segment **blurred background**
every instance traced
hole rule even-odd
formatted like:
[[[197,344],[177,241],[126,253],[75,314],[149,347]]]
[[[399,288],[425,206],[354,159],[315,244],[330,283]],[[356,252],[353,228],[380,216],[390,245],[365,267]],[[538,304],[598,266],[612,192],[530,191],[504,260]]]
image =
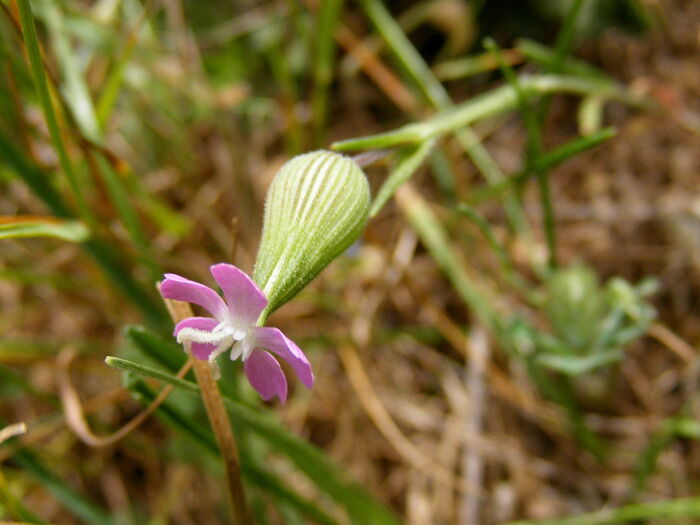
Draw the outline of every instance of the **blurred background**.
[[[360,157],[374,194],[384,195],[360,240],[269,320],[304,348],[314,368],[317,384],[308,392],[293,379],[288,403],[262,403],[234,364],[224,363],[220,385],[230,410],[256,524],[502,524],[699,523],[700,466],[697,344],[700,339],[700,3],[695,0],[426,0],[420,1],[258,0],[0,0],[0,429],[0,517],[4,522],[66,524],[228,524],[221,458],[198,397],[179,387],[141,424],[131,424],[186,360],[170,335],[173,326],[154,288],[165,270],[210,284],[209,265],[226,260],[252,272],[261,229],[265,193],[278,167],[298,153],[332,147]],[[108,354],[162,371],[166,380],[105,365]],[[397,141],[374,136],[410,127]],[[103,439],[123,427],[121,439]]]

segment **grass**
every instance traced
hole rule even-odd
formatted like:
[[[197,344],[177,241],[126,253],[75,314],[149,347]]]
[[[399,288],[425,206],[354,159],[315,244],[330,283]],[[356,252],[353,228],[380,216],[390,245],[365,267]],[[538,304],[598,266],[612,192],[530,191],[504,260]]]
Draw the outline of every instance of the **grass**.
[[[0,448],[0,521],[31,523],[228,523],[226,480],[220,445],[227,418],[239,447],[222,444],[229,460],[237,452],[250,513],[255,524],[463,524],[463,508],[481,524],[571,525],[690,522],[698,519],[697,323],[698,257],[695,169],[700,143],[692,125],[697,7],[663,0],[648,34],[634,37],[620,31],[646,3],[631,0],[613,14],[602,2],[574,1],[554,19],[529,0],[493,21],[487,4],[430,0],[399,7],[375,0],[304,2],[204,2],[0,0],[0,427],[26,423],[26,434],[3,438]],[[221,401],[225,415],[212,430],[195,375],[176,375],[186,361],[155,287],[165,270],[206,282],[208,265],[225,260],[251,272],[259,243],[265,195],[274,172],[292,156],[320,147],[358,156],[372,188],[370,219],[362,239],[270,319],[307,351],[317,380],[309,392],[292,380],[288,404],[264,404],[244,379],[240,364],[222,360]],[[173,391],[145,422],[105,449],[85,443],[66,421],[66,380],[78,393],[85,424],[99,436],[119,431],[169,384]],[[71,349],[79,352],[69,375],[59,356]],[[547,38],[521,30],[533,26],[548,28]],[[617,29],[595,34],[602,23]]]

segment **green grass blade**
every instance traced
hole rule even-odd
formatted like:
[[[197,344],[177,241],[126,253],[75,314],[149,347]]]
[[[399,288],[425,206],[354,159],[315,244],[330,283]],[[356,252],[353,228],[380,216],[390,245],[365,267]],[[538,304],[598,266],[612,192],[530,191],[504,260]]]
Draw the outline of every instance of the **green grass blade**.
[[[485,294],[478,286],[476,280],[469,275],[461,263],[444,228],[423,198],[409,186],[403,186],[397,193],[397,200],[404,214],[435,262],[451,283],[456,292],[464,302],[486,326],[495,331],[496,325],[496,319],[495,314]]]
[[[124,254],[104,239],[98,238],[92,238],[81,244],[82,249],[98,264],[112,285],[134,304],[141,312],[149,325],[160,330],[167,331],[171,329],[172,322],[160,299],[154,292],[150,292],[133,277],[130,270],[123,264]]]
[[[687,439],[700,440],[700,422],[685,415],[679,415],[668,419],[663,423],[660,429],[652,435],[650,441],[641,454],[634,475],[634,483],[629,498],[634,498],[644,489],[649,478],[655,470],[658,458],[665,449],[675,440],[679,438]]]
[[[44,237],[54,237],[71,242],[84,242],[89,236],[89,232],[85,226],[79,221],[66,220],[61,220],[49,218],[26,218],[18,217],[6,218],[0,217],[0,239],[11,238]]]
[[[234,423],[238,427],[250,430],[266,441],[279,453],[284,455],[322,491],[329,495],[336,503],[344,507],[355,523],[366,525],[395,525],[399,523],[394,515],[375,499],[373,495],[330,461],[321,450],[297,437],[282,427],[271,418],[224,395],[224,401]],[[108,357],[107,364],[146,376],[161,380],[187,392],[195,393],[200,389],[196,384],[175,378],[171,374],[122,359]]]
[[[615,128],[607,128],[598,132],[572,140],[550,151],[543,154],[539,161],[543,169],[550,169],[576,155],[577,154],[592,148],[606,141],[615,136],[616,132]],[[522,183],[529,175],[527,172],[521,171],[511,176],[501,183],[494,185],[476,189],[469,200],[473,204],[480,203],[495,197],[502,193]]]
[[[305,499],[291,489],[278,478],[265,469],[252,465],[248,462],[244,461],[242,465],[243,474],[248,481],[261,488],[273,496],[275,502],[283,502],[288,504],[297,510],[302,514],[320,525],[338,525],[337,521],[315,504]]]
[[[10,138],[0,127],[0,160],[3,160],[27,185],[34,194],[39,197],[54,215],[63,218],[73,218],[74,214],[70,207],[53,185],[51,181],[42,170],[37,167],[34,163],[29,161],[25,154],[16,147]]]
[[[379,190],[371,206],[369,214],[371,217],[375,216],[393,195],[399,186],[408,181],[423,163],[432,150],[435,144],[435,140],[429,140],[408,152],[403,154],[398,164],[390,174]]]
[[[122,52],[118,59],[113,63],[98,97],[96,111],[96,116],[100,129],[104,130],[106,126],[117,99],[124,80],[124,74],[127,65],[134,51],[137,40],[136,32],[130,34]]]
[[[259,488],[273,495],[276,501],[290,506],[313,520],[325,525],[336,525],[336,521],[314,503],[307,500],[288,487],[285,483],[274,475],[256,465],[247,457],[241,457],[242,472],[248,482],[253,483]],[[216,458],[219,458],[219,450],[213,435],[208,429],[194,422],[172,403],[166,400],[155,413],[175,429],[195,442],[207,453]],[[195,383],[179,380],[168,374],[164,377],[153,369],[145,370],[135,363],[115,358],[108,358],[107,364],[128,370],[129,374],[134,373],[162,379],[176,387],[188,392],[199,392],[199,388]],[[142,380],[133,378],[127,378],[127,387],[146,405],[152,402],[156,394]],[[142,373],[148,371],[147,375]]]
[[[507,113],[517,108],[517,96],[512,86],[504,85],[470,99],[419,123],[412,123],[392,131],[370,136],[350,139],[334,143],[331,147],[339,151],[351,151],[363,149],[380,149],[420,143],[430,138],[453,132],[477,121]],[[617,100],[638,107],[645,107],[645,101],[632,96],[618,84],[604,80],[557,75],[534,75],[520,77],[519,81],[521,88],[527,95],[555,93],[579,95],[598,95],[608,100]]]
[[[114,168],[111,162],[100,153],[96,153],[95,158],[110,198],[129,235],[132,242],[138,252],[140,260],[150,271],[151,280],[155,281],[161,277],[162,271],[155,262],[155,258],[138,216],[132,205],[132,199],[119,175]]]
[[[561,29],[557,37],[554,48],[554,56],[551,64],[550,71],[558,74],[561,70],[568,54],[569,54],[575,34],[576,22],[584,4],[584,0],[573,0],[572,4],[565,18]]]
[[[604,509],[581,515],[567,518],[556,519],[515,521],[506,523],[501,525],[607,525],[627,523],[640,520],[645,523],[654,520],[689,519],[700,518],[700,498],[685,498],[658,502],[634,504],[614,509]]]
[[[435,77],[432,72],[416,49],[408,39],[399,25],[380,0],[358,0],[361,6],[394,55],[434,108],[441,109],[452,104],[448,94],[442,85]]]
[[[140,309],[151,326],[168,331],[173,324],[161,301],[155,296],[155,292],[148,291],[133,278],[130,271],[124,264],[124,254],[119,252],[108,241],[94,236],[81,244],[82,249],[97,263],[113,285]],[[62,218],[75,218],[72,210],[51,183],[42,170],[27,158],[0,129],[0,159],[4,160],[13,170],[46,205],[55,216]]]
[[[472,56],[463,57],[439,63],[434,68],[434,73],[439,80],[453,80],[462,79],[492,70],[498,67],[498,66],[491,53],[487,52]],[[521,54],[516,51],[511,51],[506,55],[506,59],[509,65],[514,65],[522,61]]]
[[[61,167],[72,191],[78,208],[80,217],[86,220],[90,225],[92,221],[92,214],[83,195],[79,181],[64,145],[59,128],[55,110],[50,95],[37,35],[34,18],[29,0],[17,0],[20,13],[20,20],[32,72],[38,96],[41,104],[52,141],[57,153]]]
[[[532,106],[528,95],[522,88],[519,78],[506,62],[499,47],[493,39],[487,38],[484,43],[485,48],[492,52],[498,64],[501,71],[515,93],[517,101],[525,126],[527,134],[526,159],[526,166],[525,171],[533,173],[538,183],[543,222],[548,253],[548,263],[550,268],[555,268],[557,259],[557,253],[556,232],[553,203],[547,170],[541,168],[538,163],[542,153],[542,135],[541,130],[542,124]]]
[[[183,350],[182,346],[176,342],[173,337],[166,338],[154,333],[143,327],[136,325],[127,325],[123,331],[125,338],[150,359],[173,373],[179,370],[185,363],[187,359],[187,355]]]
[[[421,90],[432,106],[439,111],[452,112],[453,103],[443,85],[439,82],[414,46],[380,0],[360,0],[361,5],[396,58],[402,65],[414,82]],[[500,169],[478,137],[466,123],[453,130],[456,134],[458,140],[473,162],[488,182],[492,184],[502,181],[504,177]],[[514,230],[519,231],[524,228],[524,221],[520,206],[514,195],[507,195],[505,204],[507,215]]]
[[[92,100],[85,80],[76,59],[78,55],[71,45],[70,38],[66,30],[61,4],[49,1],[44,3],[45,13],[45,20],[51,39],[52,47],[56,54],[64,82],[63,91],[64,99],[71,111],[75,122],[84,136],[97,143],[101,142],[101,134]]]
[[[538,42],[526,39],[517,39],[515,49],[521,53],[528,59],[545,68],[551,70],[555,60],[555,51],[548,47]],[[583,61],[577,60],[571,57],[566,57],[560,66],[560,72],[572,76],[595,77],[609,80],[609,77],[602,71]]]

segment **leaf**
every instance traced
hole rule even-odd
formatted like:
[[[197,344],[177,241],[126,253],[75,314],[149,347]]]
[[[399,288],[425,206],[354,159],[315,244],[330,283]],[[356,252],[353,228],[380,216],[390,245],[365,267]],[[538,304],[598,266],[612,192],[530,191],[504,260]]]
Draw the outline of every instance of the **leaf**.
[[[613,351],[602,352],[583,357],[579,356],[571,355],[538,354],[535,359],[538,364],[571,376],[581,375],[596,369],[619,361],[624,357],[624,353],[619,350],[611,350]]]
[[[409,180],[421,165],[432,150],[435,144],[435,139],[425,142],[405,153],[398,164],[385,181],[379,190],[372,204],[370,211],[370,216],[375,216],[393,195],[400,185]]]
[[[368,525],[399,525],[398,519],[378,501],[363,486],[352,480],[348,474],[329,460],[321,450],[291,433],[265,414],[248,407],[224,395],[224,400],[226,407],[239,429],[251,431],[274,447],[277,452],[284,455],[316,485],[319,490],[325,492],[338,504],[344,506],[355,524]],[[199,393],[199,387],[195,383],[177,378],[165,372],[115,357],[107,357],[106,364],[163,381],[191,394]]]
[[[89,238],[89,231],[81,222],[73,220],[63,220],[52,217],[24,216],[7,216],[5,217],[0,217],[0,239],[11,238],[46,237],[53,237],[72,242],[82,242]]]

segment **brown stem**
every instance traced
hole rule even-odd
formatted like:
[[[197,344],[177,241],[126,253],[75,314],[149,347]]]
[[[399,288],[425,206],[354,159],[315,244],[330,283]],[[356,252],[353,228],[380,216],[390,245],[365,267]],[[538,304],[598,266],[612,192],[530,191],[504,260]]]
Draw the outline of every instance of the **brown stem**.
[[[234,525],[250,525],[252,521],[247,505],[235,439],[231,427],[218,386],[213,376],[211,368],[207,362],[192,358],[194,371],[201,390],[202,396],[210,422],[218,443],[224,461],[232,511]],[[164,299],[166,306],[174,322],[178,322],[187,318],[193,317],[193,313],[188,303]]]

